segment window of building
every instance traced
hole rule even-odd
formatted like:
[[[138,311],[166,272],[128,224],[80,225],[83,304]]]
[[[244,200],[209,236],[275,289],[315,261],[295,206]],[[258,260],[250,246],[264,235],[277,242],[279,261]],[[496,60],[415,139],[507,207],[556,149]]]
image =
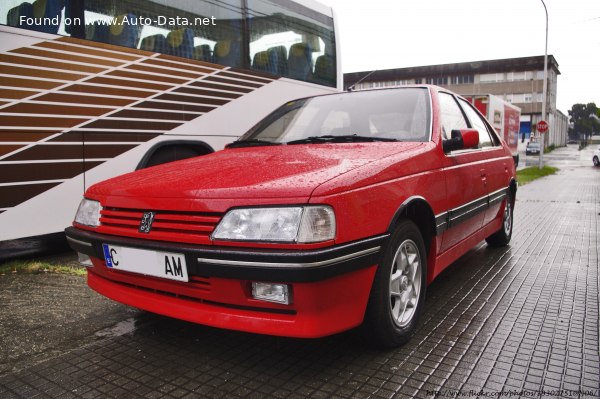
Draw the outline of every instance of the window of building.
[[[448,83],[448,77],[446,76],[442,76],[444,77],[439,77],[427,78],[426,82],[428,83],[426,84],[439,85],[447,85]]]
[[[511,102],[516,103],[524,103],[526,102],[525,98],[526,94],[514,94]]]
[[[500,82],[505,81],[506,77],[504,73],[492,73],[490,74],[481,74],[480,77],[480,82],[483,83]]]
[[[458,76],[453,76],[451,80],[453,85],[454,84],[473,84],[474,82],[474,75],[460,75]]]
[[[526,77],[525,72],[513,72],[513,80],[516,81],[521,81],[525,80]]]
[[[496,74],[481,74],[479,79],[481,83],[485,83],[494,82],[496,81]]]

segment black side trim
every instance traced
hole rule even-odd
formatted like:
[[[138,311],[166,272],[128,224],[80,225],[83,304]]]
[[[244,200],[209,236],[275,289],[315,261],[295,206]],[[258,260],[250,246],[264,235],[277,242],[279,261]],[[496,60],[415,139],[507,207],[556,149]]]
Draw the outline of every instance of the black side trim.
[[[188,274],[206,277],[218,277],[260,281],[301,282],[315,282],[378,264],[388,240],[389,234],[377,236],[354,242],[316,250],[281,250],[216,247],[145,240],[101,234],[70,227],[65,230],[69,243],[74,250],[99,259],[104,259],[102,244],[110,244],[134,248],[185,254],[188,267]]]
[[[448,224],[448,228],[453,227],[475,216],[484,211],[489,207],[488,196],[482,198],[449,211]]]
[[[439,235],[448,229],[454,227],[479,214],[485,211],[492,206],[503,201],[509,194],[509,189],[505,188],[478,199],[469,203],[440,214],[436,216],[436,234]]]
[[[440,235],[441,234],[448,228],[448,218],[449,212],[445,212],[441,214],[436,216],[435,220],[436,228],[436,235]]]

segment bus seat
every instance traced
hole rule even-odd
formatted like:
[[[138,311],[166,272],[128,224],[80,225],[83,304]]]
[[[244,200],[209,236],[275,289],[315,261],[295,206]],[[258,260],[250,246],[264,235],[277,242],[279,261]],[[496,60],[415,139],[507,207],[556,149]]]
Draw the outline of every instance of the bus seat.
[[[211,49],[210,45],[206,44],[201,45],[197,46],[194,49],[194,59],[201,61],[212,62],[213,62],[212,50]]]
[[[38,26],[35,26],[35,30],[47,33],[56,34],[58,31],[62,17],[62,10],[64,7],[64,0],[35,0],[33,4],[33,16],[40,19],[47,18],[53,19],[58,17],[59,24],[42,24]]]
[[[92,24],[86,25],[86,38],[97,42],[108,43],[109,41],[109,26],[97,21]]]
[[[239,66],[241,63],[241,46],[239,41],[231,40],[226,40],[215,43],[214,54],[215,62],[222,65],[233,66]]]
[[[167,36],[167,40],[169,48],[169,54],[181,57],[188,58],[192,58],[194,50],[194,35],[193,31],[189,28],[182,28],[175,30],[171,31]]]
[[[167,40],[165,36],[161,34],[157,34],[148,36],[141,40],[140,49],[147,51],[161,53],[167,53],[168,43],[167,45]]]
[[[24,2],[18,6],[14,7],[8,11],[7,16],[7,25],[15,27],[24,28],[27,26],[21,23],[21,17],[28,18],[33,18],[33,4]]]
[[[253,69],[266,72],[273,73],[274,65],[270,62],[269,55],[268,51],[261,51],[254,54],[252,65]]]
[[[278,46],[272,47],[267,50],[268,54],[269,52],[269,57],[274,66],[275,66],[274,73],[281,76],[287,76],[288,72],[287,54],[286,47],[282,45]]]
[[[306,43],[295,43],[290,48],[288,59],[288,76],[292,78],[307,81],[310,77],[312,70],[312,52],[309,45]]]
[[[314,71],[313,76],[314,81],[318,83],[324,83],[330,85],[335,86],[336,81],[335,68],[335,61],[333,56],[327,55],[323,55],[318,57],[315,63],[315,67]]]
[[[125,18],[131,21],[138,18],[133,14],[129,13],[130,14],[124,14],[117,17],[119,23],[110,26],[109,33],[109,43],[111,44],[123,46],[131,48],[136,48],[139,36],[138,26],[129,23],[122,23]]]

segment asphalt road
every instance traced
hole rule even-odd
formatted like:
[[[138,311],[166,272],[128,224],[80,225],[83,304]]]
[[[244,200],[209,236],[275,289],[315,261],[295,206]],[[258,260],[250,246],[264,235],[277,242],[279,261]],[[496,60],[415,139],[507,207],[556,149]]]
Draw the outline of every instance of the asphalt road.
[[[53,274],[7,274],[0,277],[0,398],[141,397],[147,398],[296,397],[463,397],[533,395],[537,397],[600,397],[599,321],[600,169],[592,167],[590,150],[580,152],[573,146],[546,155],[546,161],[561,168],[559,173],[519,188],[515,210],[515,227],[512,244],[504,249],[488,248],[484,241],[452,265],[428,289],[425,310],[416,337],[404,347],[384,352],[367,347],[356,330],[319,340],[286,339],[219,330],[149,314],[107,300],[86,287],[85,278]]]

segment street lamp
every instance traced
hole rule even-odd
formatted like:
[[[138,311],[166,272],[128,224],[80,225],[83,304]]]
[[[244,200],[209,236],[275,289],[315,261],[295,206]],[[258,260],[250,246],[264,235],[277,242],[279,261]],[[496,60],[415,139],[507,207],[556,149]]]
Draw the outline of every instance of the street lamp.
[[[548,37],[548,13],[547,8],[543,0],[541,0],[545,10],[546,20],[546,38],[545,43],[544,66],[543,88],[542,111],[542,120],[546,120],[546,107],[547,85],[547,59]],[[539,169],[543,168],[544,142],[545,142],[544,138],[545,134],[540,134],[540,150],[539,165]]]

